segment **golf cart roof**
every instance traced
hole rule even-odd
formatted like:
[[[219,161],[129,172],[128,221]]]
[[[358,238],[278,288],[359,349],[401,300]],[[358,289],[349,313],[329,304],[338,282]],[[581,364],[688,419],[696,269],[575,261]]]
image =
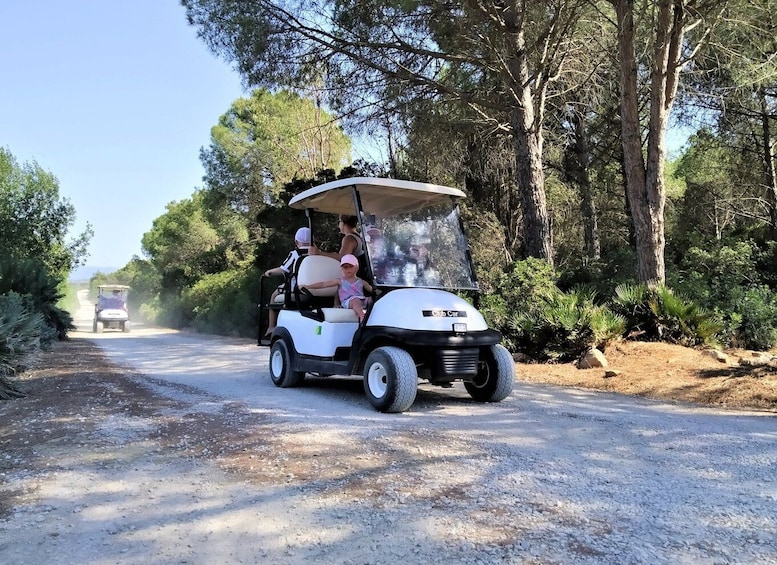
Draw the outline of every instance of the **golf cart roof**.
[[[130,289],[130,287],[126,285],[112,284],[103,284],[98,286],[98,290],[103,291],[101,290],[106,290],[110,291],[117,290],[121,291]]]
[[[289,203],[292,208],[303,209],[311,209],[319,212],[346,215],[355,215],[354,187],[359,193],[362,209],[367,213],[382,216],[413,210],[432,205],[448,200],[466,197],[465,193],[455,188],[432,184],[394,179],[365,177],[355,177],[334,181],[305,190],[292,198]]]

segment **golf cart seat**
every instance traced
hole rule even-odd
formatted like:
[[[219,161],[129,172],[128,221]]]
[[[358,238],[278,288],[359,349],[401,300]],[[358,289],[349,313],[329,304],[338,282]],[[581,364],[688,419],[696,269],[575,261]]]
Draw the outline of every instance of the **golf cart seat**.
[[[321,321],[334,322],[357,322],[358,318],[353,310],[337,307],[337,287],[329,287],[320,289],[308,289],[312,297],[308,296],[308,302],[303,302],[304,298],[298,303],[303,305],[300,310],[308,309],[312,311],[314,316]],[[318,255],[308,255],[299,259],[296,265],[296,278],[298,287],[321,281],[341,278],[341,270],[339,261],[330,257]],[[297,287],[293,294],[303,296]]]

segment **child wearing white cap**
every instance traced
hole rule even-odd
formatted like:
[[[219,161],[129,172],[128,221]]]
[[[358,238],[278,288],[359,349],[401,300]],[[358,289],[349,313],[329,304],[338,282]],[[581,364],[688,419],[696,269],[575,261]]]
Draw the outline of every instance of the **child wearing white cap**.
[[[311,244],[311,230],[307,227],[300,227],[295,234],[295,242],[296,248],[290,251],[286,258],[279,267],[265,271],[264,276],[274,276],[287,275],[294,272],[294,267],[297,261],[302,255],[306,254]],[[268,317],[269,325],[264,337],[269,336],[276,327],[278,314],[277,310],[273,309],[269,309]],[[273,304],[278,296],[283,290],[283,285],[281,285],[272,292],[270,303]],[[290,283],[290,290],[294,289],[296,282],[293,277]]]
[[[317,289],[337,286],[340,303],[342,308],[349,308],[355,311],[360,323],[363,322],[365,314],[364,310],[368,304],[368,300],[365,296],[365,291],[372,294],[373,288],[366,281],[356,276],[359,261],[353,254],[346,254],[340,259],[341,268],[343,272],[341,278],[318,282],[302,286],[301,288]]]

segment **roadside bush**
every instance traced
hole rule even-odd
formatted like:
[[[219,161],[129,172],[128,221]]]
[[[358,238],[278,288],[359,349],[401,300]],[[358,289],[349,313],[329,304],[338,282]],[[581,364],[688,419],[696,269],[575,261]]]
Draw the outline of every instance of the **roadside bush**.
[[[644,285],[634,285],[624,284],[617,287],[611,305],[613,311],[624,318],[626,325],[626,337],[647,341],[666,341],[688,346],[712,343],[723,327],[722,323],[713,315],[709,313],[695,303],[675,294],[670,288],[662,285],[651,287]]]
[[[493,289],[492,293],[483,295],[480,304],[480,310],[491,327],[500,331],[503,335],[505,344],[508,349],[516,349],[521,338],[513,320],[518,313],[527,312],[535,305],[539,303],[542,297],[560,292],[555,284],[557,276],[552,266],[543,260],[532,258],[514,262],[512,271],[503,274],[491,282]]]
[[[511,324],[516,334],[516,340],[519,349],[535,359],[563,362],[570,361],[579,357],[592,346],[604,350],[611,341],[620,338],[624,330],[625,322],[623,318],[615,314],[606,307],[595,304],[595,293],[580,291],[565,293],[559,291],[545,294],[534,304],[525,310],[514,315]]]
[[[187,289],[182,293],[181,306],[184,311],[191,313],[191,327],[198,331],[233,336],[256,336],[258,320],[257,298],[259,275],[252,266],[204,276],[191,289]]]
[[[710,311],[731,303],[735,290],[757,284],[759,275],[756,266],[756,249],[752,242],[741,241],[711,249],[692,247],[685,252],[677,268],[667,273],[667,285]]]
[[[29,259],[16,261],[6,257],[0,259],[0,294],[7,294],[13,292],[29,297],[29,308],[43,315],[44,321],[52,330],[41,332],[42,345],[46,347],[53,341],[57,339],[65,339],[67,332],[75,329],[71,314],[57,305],[66,293],[59,287],[66,288],[66,283],[49,273],[44,265],[39,260]]]
[[[732,313],[729,317],[732,345],[749,349],[767,351],[777,345],[777,299],[768,286],[759,286],[753,288],[737,291],[732,301]]]
[[[51,341],[54,330],[48,326],[42,313],[37,311],[29,296],[23,296],[15,292],[0,295],[0,375],[7,375],[25,369],[31,360],[39,351],[44,343]]]
[[[762,250],[753,241],[738,241],[712,249],[690,248],[684,255],[677,272],[671,273],[669,280],[685,295],[716,315],[722,322],[719,340],[726,345],[761,350],[769,349],[776,344],[777,313],[770,284],[776,281],[774,261],[777,256],[777,245],[769,243]]]

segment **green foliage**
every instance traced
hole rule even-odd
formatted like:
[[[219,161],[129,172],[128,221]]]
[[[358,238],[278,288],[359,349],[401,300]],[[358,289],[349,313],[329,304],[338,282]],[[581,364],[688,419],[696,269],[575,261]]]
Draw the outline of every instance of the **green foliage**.
[[[198,331],[223,335],[242,336],[255,336],[258,323],[257,301],[259,273],[252,266],[208,275],[199,280],[193,287],[184,291],[181,298],[181,308],[192,316],[190,325]]]
[[[491,294],[499,284],[501,276],[508,264],[509,254],[507,250],[503,228],[493,213],[475,205],[471,207],[461,206],[462,219],[469,241],[479,287],[484,294]]]
[[[712,343],[717,333],[721,331],[722,325],[713,315],[708,313],[695,303],[677,295],[668,286],[624,285],[617,286],[611,306],[614,312],[625,319],[628,337],[648,341],[667,341],[688,346]]]
[[[283,185],[297,178],[310,178],[323,169],[340,169],[350,161],[350,140],[343,132],[337,121],[314,101],[285,90],[274,93],[264,89],[251,91],[250,97],[237,99],[211,130],[211,146],[200,154],[206,173],[205,180],[209,189],[224,196],[229,207],[244,214],[250,219],[265,207],[281,205],[280,192]]]
[[[44,265],[35,259],[28,259],[17,261],[0,255],[0,295],[14,292],[24,296],[30,301],[30,307],[43,316],[46,326],[51,330],[42,332],[41,337],[41,345],[47,347],[55,338],[64,339],[68,331],[75,329],[71,314],[59,307],[58,303],[64,295],[60,287],[60,280],[49,274]]]
[[[753,241],[745,240],[716,245],[707,249],[691,248],[685,253],[677,270],[670,274],[671,284],[680,292],[708,310],[713,311],[723,323],[723,330],[719,337],[727,345],[758,349],[768,349],[767,345],[773,341],[773,328],[777,327],[777,314],[774,310],[772,299],[775,267],[775,251],[777,245],[769,244],[760,249]]]
[[[43,341],[50,341],[52,333],[43,316],[36,308],[28,296],[23,296],[15,292],[0,294],[0,375],[7,375],[25,369],[31,360],[40,349]]]
[[[79,265],[85,255],[88,242],[92,234],[90,226],[72,241],[67,239],[68,230],[75,220],[75,210],[68,200],[60,197],[58,181],[54,175],[44,170],[36,163],[19,166],[10,152],[0,146],[0,247],[4,256],[17,260],[33,258],[41,262],[50,273],[64,279],[73,267]]]
[[[593,294],[573,291],[569,293],[558,292],[544,295],[541,300],[525,311],[516,313],[511,322],[516,333],[519,348],[535,359],[548,360],[563,362],[575,359],[594,346],[603,351],[609,343],[620,337],[624,329],[624,319],[610,311],[607,307],[596,305]]]
[[[732,307],[735,315],[730,315],[732,339],[733,344],[744,348],[767,351],[777,345],[777,298],[772,290],[765,286],[758,286],[735,292],[732,302]]]
[[[757,250],[751,241],[734,241],[730,245],[720,244],[704,249],[697,247],[690,247],[679,262],[679,268],[668,277],[673,286],[684,295],[691,297],[704,306],[709,308],[731,302],[731,291],[739,287],[751,285],[757,282],[758,272],[753,261]]]
[[[593,289],[597,296],[603,297],[612,295],[619,284],[623,284],[633,280],[636,267],[636,257],[631,249],[615,247],[605,249],[600,259],[584,259],[578,253],[577,262],[568,262],[565,269],[559,269],[558,284],[559,288],[566,291],[576,288],[584,287]]]
[[[559,292],[555,284],[556,274],[553,268],[545,261],[533,258],[514,262],[510,272],[499,274],[498,278],[493,276],[488,281],[494,292],[485,295],[481,301],[480,306],[481,311],[490,326],[501,331],[507,345],[514,348],[517,344],[518,336],[511,321],[515,313],[528,311],[532,306],[537,304],[544,296]],[[478,259],[475,255],[475,263],[478,264]]]
[[[195,193],[192,198],[168,204],[166,213],[154,220],[151,230],[142,235],[143,252],[149,257],[151,262],[170,284],[184,286],[194,282],[207,273],[216,272],[226,267],[224,258],[219,252],[220,237],[215,228],[207,221],[203,204],[203,193]]]
[[[507,346],[520,350],[536,359],[562,361],[576,358],[591,347],[605,348],[611,341],[620,337],[624,328],[624,320],[612,312],[605,306],[595,304],[595,292],[581,290],[564,293],[555,284],[557,274],[546,261],[530,258],[513,263],[512,271],[501,276],[493,293],[485,295],[481,302],[481,311],[491,326],[502,331]]]

